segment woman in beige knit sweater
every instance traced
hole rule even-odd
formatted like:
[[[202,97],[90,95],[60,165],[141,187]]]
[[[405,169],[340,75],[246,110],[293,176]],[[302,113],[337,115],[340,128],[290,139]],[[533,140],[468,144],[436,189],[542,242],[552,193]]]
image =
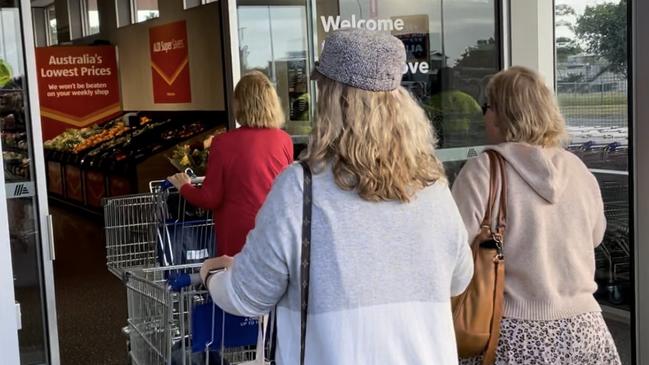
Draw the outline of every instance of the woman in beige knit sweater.
[[[520,67],[513,67],[494,76],[488,86],[488,103],[484,107],[487,136],[492,147],[504,157],[509,185],[507,200],[508,211],[504,254],[506,262],[505,291],[505,304],[496,364],[564,364],[613,365],[621,363],[615,345],[601,314],[601,309],[593,295],[596,289],[594,249],[602,241],[606,225],[601,194],[596,180],[579,158],[560,147],[566,136],[565,123],[552,93],[536,72]],[[453,193],[470,236],[477,234],[486,208],[489,177],[489,158],[484,153],[477,158],[468,161],[455,181]],[[481,364],[481,358],[461,360],[462,365]]]

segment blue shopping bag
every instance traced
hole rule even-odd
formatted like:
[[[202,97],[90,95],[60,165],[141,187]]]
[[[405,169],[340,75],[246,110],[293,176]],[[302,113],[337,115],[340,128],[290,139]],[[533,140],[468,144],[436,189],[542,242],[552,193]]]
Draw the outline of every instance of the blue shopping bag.
[[[199,263],[210,257],[213,257],[215,253],[216,240],[214,230],[211,221],[201,220],[194,221],[169,221],[159,227],[158,232],[158,261],[161,266],[179,265]]]
[[[207,301],[209,302],[195,305],[192,311],[192,352],[204,351],[206,346],[210,345],[210,349],[219,350],[222,344],[226,348],[231,348],[256,345],[258,337],[258,329],[259,321],[255,318],[240,317],[228,314],[224,312],[210,300]]]

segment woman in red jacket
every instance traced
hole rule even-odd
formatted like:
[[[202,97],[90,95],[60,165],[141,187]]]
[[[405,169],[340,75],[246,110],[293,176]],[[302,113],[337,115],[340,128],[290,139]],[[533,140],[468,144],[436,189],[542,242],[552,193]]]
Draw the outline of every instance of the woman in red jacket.
[[[234,98],[235,118],[242,127],[214,137],[210,150],[205,179],[201,188],[192,187],[190,178],[184,173],[176,174],[167,178],[191,204],[206,209],[212,209],[217,235],[217,256],[224,255],[233,256],[242,249],[249,231],[254,227],[256,214],[262,205],[276,176],[293,161],[293,147],[291,137],[280,128],[285,121],[279,99],[271,82],[263,73],[255,71],[242,77],[235,89]]]

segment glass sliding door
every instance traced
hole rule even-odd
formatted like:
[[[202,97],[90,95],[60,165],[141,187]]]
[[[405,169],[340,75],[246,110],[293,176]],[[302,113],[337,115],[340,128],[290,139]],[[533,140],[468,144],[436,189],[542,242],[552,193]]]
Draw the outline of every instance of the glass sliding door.
[[[649,14],[649,2],[643,1],[632,1],[628,3],[631,21],[629,25],[631,36],[631,44],[630,91],[630,99],[632,123],[632,139],[633,155],[631,172],[633,184],[633,219],[635,278],[635,306],[632,316],[635,339],[632,349],[635,356],[635,364],[642,365],[649,364],[649,347],[646,342],[649,337],[649,284],[649,267],[646,263],[649,256],[649,189],[649,171],[646,167],[649,159],[649,144],[645,143],[649,135],[649,102],[649,82],[649,42],[645,39],[649,31],[649,23],[646,19],[646,14]]]
[[[291,135],[307,135],[310,131],[310,104],[311,96],[309,92],[310,59],[308,55],[307,18],[307,7],[305,1],[276,2],[268,1],[252,5],[237,5],[240,60],[241,75],[253,70],[263,71],[275,85],[282,104],[287,121],[285,128]]]
[[[40,132],[40,121],[36,109],[38,104],[35,77],[27,72],[35,71],[33,38],[29,2],[1,1],[0,6],[0,128],[2,139],[2,151],[9,226],[10,243],[13,267],[15,296],[23,314],[19,338],[21,364],[58,364],[58,351],[53,290],[52,265],[53,253],[50,249],[48,235],[47,203],[40,194],[44,185],[44,170]]]
[[[363,27],[372,30],[389,32],[404,42],[408,57],[402,84],[415,95],[435,126],[439,142],[439,155],[446,162],[451,181],[466,160],[480,152],[485,142],[481,105],[485,100],[485,88],[490,77],[501,69],[503,62],[500,34],[500,2],[493,0],[414,0],[406,2],[394,0],[238,0],[236,4],[240,68],[242,73],[255,69],[265,72],[275,83],[287,116],[287,131],[296,137],[307,135],[310,131],[315,88],[309,79],[311,68],[317,57],[327,33],[342,27]],[[296,138],[298,144],[306,139]]]
[[[603,198],[607,225],[607,230],[602,243],[596,250],[596,278],[599,288],[595,295],[601,304],[624,364],[631,364],[631,339],[630,313],[634,299],[632,264],[634,255],[631,243],[630,218],[629,161],[630,152],[628,110],[629,100],[627,36],[627,0],[617,0],[604,2],[593,0],[557,0],[555,6],[556,90],[562,112],[565,116],[570,136],[568,149],[580,157],[598,180]]]
[[[403,41],[407,52],[407,62],[402,83],[418,99],[437,131],[439,156],[445,163],[451,182],[466,160],[477,155],[486,143],[481,110],[481,106],[485,101],[485,89],[490,77],[502,68],[502,51],[499,32],[499,2],[492,0],[477,1],[471,0],[414,0],[406,2],[391,0],[343,0],[339,1],[317,1],[315,22],[317,51],[329,32],[342,27],[361,27],[389,32]]]

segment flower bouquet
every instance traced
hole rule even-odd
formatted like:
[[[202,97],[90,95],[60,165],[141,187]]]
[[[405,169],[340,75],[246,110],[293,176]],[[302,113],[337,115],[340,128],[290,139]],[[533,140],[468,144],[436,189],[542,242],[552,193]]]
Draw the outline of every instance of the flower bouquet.
[[[184,171],[188,168],[192,169],[197,176],[203,176],[205,175],[210,146],[213,137],[210,137],[203,141],[198,141],[188,144],[180,144],[175,147],[170,158],[169,156],[168,158],[171,164],[180,171]]]

